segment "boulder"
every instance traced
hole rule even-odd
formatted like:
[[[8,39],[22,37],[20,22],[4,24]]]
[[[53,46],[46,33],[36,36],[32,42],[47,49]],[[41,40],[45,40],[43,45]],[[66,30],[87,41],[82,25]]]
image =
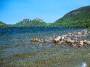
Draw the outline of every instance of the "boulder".
[[[84,43],[88,45],[90,45],[90,41],[86,40],[84,40]]]
[[[53,39],[54,44],[55,43],[58,43],[61,39],[62,37],[61,36],[57,36],[57,37]]]
[[[79,42],[79,46],[82,47],[84,46],[84,41],[82,40],[80,41]]]

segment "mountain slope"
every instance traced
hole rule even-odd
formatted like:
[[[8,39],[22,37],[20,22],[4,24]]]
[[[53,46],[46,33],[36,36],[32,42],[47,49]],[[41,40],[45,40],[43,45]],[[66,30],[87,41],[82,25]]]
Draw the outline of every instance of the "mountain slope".
[[[26,27],[39,26],[45,26],[46,24],[44,21],[38,18],[32,20],[28,19],[24,19],[21,21],[15,24],[14,26],[19,27]]]
[[[0,28],[6,27],[7,25],[1,21],[0,22]]]
[[[25,27],[38,26],[45,26],[46,24],[44,21],[38,18],[32,20],[28,19],[24,19],[21,21],[15,24],[14,26],[16,26],[19,27],[17,26],[21,27]]]
[[[84,6],[86,7],[82,7],[77,9],[70,12],[65,15],[63,15],[65,16],[57,20],[54,24],[60,26],[73,27],[83,27],[87,28],[90,27],[90,6]]]
[[[8,25],[7,23],[7,25],[4,23],[0,21],[0,25],[1,29],[3,27],[9,26],[7,27],[28,27],[41,26],[51,27],[54,26],[58,26],[71,27],[77,27],[86,28],[90,28],[90,6],[84,6],[86,7],[82,7],[72,11],[68,13],[61,18],[57,20],[53,23],[46,23],[41,19],[37,18],[32,20],[28,19],[24,19],[21,21],[17,23],[12,25]]]

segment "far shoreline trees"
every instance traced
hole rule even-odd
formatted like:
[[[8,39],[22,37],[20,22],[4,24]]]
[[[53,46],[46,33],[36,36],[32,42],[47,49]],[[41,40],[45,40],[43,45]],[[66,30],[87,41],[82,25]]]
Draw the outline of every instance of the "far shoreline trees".
[[[52,23],[47,23],[41,19],[40,18],[36,18],[31,20],[32,19],[26,19],[28,18],[21,20],[23,21],[19,21],[18,23],[10,25],[11,24],[5,24],[4,22],[0,21],[0,28],[4,28],[7,27],[5,28],[10,27],[62,27],[60,26],[71,28],[90,28],[90,6],[84,6],[86,7],[82,7],[72,11],[68,13],[61,18]]]

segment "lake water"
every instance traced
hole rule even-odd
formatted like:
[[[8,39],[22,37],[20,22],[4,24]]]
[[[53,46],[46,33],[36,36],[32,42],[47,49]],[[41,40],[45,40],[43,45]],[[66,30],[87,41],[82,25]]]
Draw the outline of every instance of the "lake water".
[[[83,30],[81,29],[72,29],[60,27],[44,28],[46,27],[40,28],[42,27],[32,27],[30,28],[12,28],[4,29],[0,29],[0,67],[90,67],[90,47],[75,48],[69,47],[71,46],[56,45],[52,43],[32,43],[31,40],[34,36],[35,37],[47,39],[51,37],[58,36],[58,35],[67,34],[69,32],[73,32]],[[90,37],[86,37],[89,38],[90,38]]]

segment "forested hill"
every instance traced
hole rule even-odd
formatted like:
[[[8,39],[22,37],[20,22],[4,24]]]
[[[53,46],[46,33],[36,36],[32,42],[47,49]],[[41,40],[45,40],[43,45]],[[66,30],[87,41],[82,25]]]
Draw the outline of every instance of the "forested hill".
[[[34,27],[39,26],[45,26],[47,24],[41,19],[37,18],[32,20],[30,19],[24,19],[21,21],[15,24],[14,26],[19,27],[29,27],[36,26]]]
[[[54,24],[55,25],[69,27],[82,27],[86,28],[90,27],[90,6],[84,6],[86,7],[82,7],[77,9],[70,12],[65,15],[63,15],[65,16],[57,20]]]
[[[0,21],[0,28],[3,28],[8,26],[4,23],[5,22]]]
[[[7,25],[4,23],[0,21],[0,27],[7,27],[5,26],[12,27],[29,27],[36,26],[34,27],[38,26],[41,27],[39,26],[43,27],[42,26],[46,27],[49,26],[47,27],[58,26],[71,27],[77,27],[86,28],[90,28],[90,6],[87,6],[83,7],[73,10],[66,14],[61,18],[60,18],[54,22],[52,23],[47,23],[41,19],[37,18],[32,20],[30,19],[23,19],[23,20],[18,22],[15,24],[11,25]]]

